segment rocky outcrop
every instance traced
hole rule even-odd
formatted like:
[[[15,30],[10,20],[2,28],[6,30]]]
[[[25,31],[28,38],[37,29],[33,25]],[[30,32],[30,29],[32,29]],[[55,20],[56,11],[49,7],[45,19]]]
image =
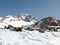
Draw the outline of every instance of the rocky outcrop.
[[[13,29],[15,28],[11,25],[8,25],[8,27],[5,26],[5,29]]]
[[[42,23],[40,24],[40,28],[46,28],[48,26],[58,26],[58,22],[54,17],[51,16],[41,19]]]
[[[37,22],[37,19],[36,18],[31,16],[31,15],[23,13],[21,13],[18,17],[19,20],[23,20],[29,22],[34,21],[32,22]]]
[[[22,31],[22,28],[24,27],[13,27],[12,25],[8,25],[8,27],[5,26],[5,29],[10,29],[14,31]]]
[[[36,29],[40,32],[51,31],[58,31],[59,28],[60,30],[60,20],[58,20],[51,16],[44,18],[37,22],[36,22],[34,26],[35,28]],[[49,26],[49,27],[48,28],[48,26]],[[53,26],[53,27],[52,28],[52,26]],[[38,28],[39,29],[37,29],[37,28]]]
[[[42,23],[41,24],[45,25],[56,26],[58,25],[58,22],[54,17],[50,16],[42,19],[41,18]]]
[[[18,31],[22,31],[22,28],[24,27],[14,27],[14,29],[12,30]]]

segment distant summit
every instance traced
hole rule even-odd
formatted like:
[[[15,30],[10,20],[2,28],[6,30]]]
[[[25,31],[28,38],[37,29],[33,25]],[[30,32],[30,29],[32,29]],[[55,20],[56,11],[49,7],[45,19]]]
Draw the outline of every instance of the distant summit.
[[[34,26],[36,30],[38,28],[39,31],[43,31],[48,30],[53,31],[51,30],[55,31],[59,31],[57,30],[60,29],[60,20],[58,20],[55,18],[51,16],[47,16],[49,17],[44,18],[37,22],[36,22]]]
[[[41,24],[45,25],[56,26],[58,25],[58,22],[54,17],[50,16],[42,19],[41,18],[42,23]]]
[[[31,16],[31,15],[23,13],[22,13],[17,16],[13,16],[9,15],[4,17],[5,18],[0,19],[0,20],[4,22],[5,21],[18,21],[22,20],[28,22],[36,22],[38,20],[36,18]]]
[[[34,25],[37,21],[38,20],[34,18],[36,17],[32,17],[32,16],[28,14],[22,13],[22,14],[17,15],[19,16],[13,16],[9,15],[4,17],[0,20],[0,26],[1,24],[0,28],[12,29],[16,29],[20,30],[22,26],[24,29],[26,27],[27,29],[28,25],[30,29],[31,25]]]
[[[19,19],[29,22],[33,21],[36,22],[38,20],[36,18],[31,16],[32,15],[21,13],[18,17]]]

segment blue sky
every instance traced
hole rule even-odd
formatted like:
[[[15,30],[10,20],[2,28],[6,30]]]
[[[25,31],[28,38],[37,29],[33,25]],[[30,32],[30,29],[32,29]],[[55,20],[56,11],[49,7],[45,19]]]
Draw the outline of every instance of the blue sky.
[[[12,16],[17,15],[21,13],[26,13],[30,14],[40,20],[41,19],[48,16],[53,16],[57,18],[58,19],[60,19],[60,0],[0,0],[0,17],[3,17],[7,15],[14,15]]]

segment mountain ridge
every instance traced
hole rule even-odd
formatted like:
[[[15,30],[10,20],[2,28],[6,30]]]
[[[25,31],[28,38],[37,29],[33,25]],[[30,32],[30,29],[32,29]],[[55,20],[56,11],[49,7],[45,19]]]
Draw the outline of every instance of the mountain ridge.
[[[22,13],[22,14],[17,15],[19,16],[13,16],[9,15],[4,17],[5,18],[1,18],[0,22],[0,26],[1,25],[3,26],[1,27],[0,27],[1,29],[3,27],[4,28],[9,28],[7,27],[12,28],[12,27],[15,28],[21,28],[22,27],[27,29],[28,30],[37,30],[41,32],[41,31],[44,32],[46,30],[53,31],[51,30],[55,31],[59,31],[57,30],[60,29],[60,27],[59,28],[58,26],[60,26],[60,21],[60,20],[58,20],[55,18],[51,16],[45,17],[47,18],[42,18],[42,19],[38,21],[34,16],[33,18],[30,14],[26,14]],[[57,28],[55,28],[56,26],[57,26]],[[52,26],[53,26],[53,27],[52,28]]]

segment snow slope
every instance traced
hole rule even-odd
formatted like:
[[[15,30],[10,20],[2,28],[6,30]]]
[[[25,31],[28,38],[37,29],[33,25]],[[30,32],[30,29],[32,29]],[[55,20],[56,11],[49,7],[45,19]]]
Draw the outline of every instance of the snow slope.
[[[38,21],[33,17],[28,14],[21,14],[18,16],[13,16],[9,15],[2,18],[0,18],[0,26],[1,24],[0,28],[3,28],[7,25],[8,28],[8,25],[12,25],[14,27],[20,27],[28,25],[31,25],[35,23],[36,22]]]
[[[9,22],[7,21],[3,23],[6,23],[8,25],[12,25],[14,27],[21,27],[25,25],[31,25],[35,23],[31,22],[21,21],[23,20],[19,21],[15,21]]]
[[[60,45],[60,32],[49,32],[41,33],[37,31],[31,31],[23,30],[22,32],[18,32],[12,31],[5,29],[0,29],[0,45]]]
[[[3,17],[0,17],[0,21],[2,18]]]
[[[22,27],[24,25],[32,25],[33,23],[34,22],[30,22],[22,21],[14,21],[7,24],[14,26],[12,27]]]
[[[12,25],[14,27],[20,27],[28,25],[31,25],[35,23],[31,22],[21,21],[23,20],[19,21],[14,21],[10,22],[8,21],[0,22],[0,28],[4,28],[5,26],[8,27],[8,25]]]
[[[9,26],[5,23],[0,22],[0,28],[4,28],[6,26],[7,27]]]

